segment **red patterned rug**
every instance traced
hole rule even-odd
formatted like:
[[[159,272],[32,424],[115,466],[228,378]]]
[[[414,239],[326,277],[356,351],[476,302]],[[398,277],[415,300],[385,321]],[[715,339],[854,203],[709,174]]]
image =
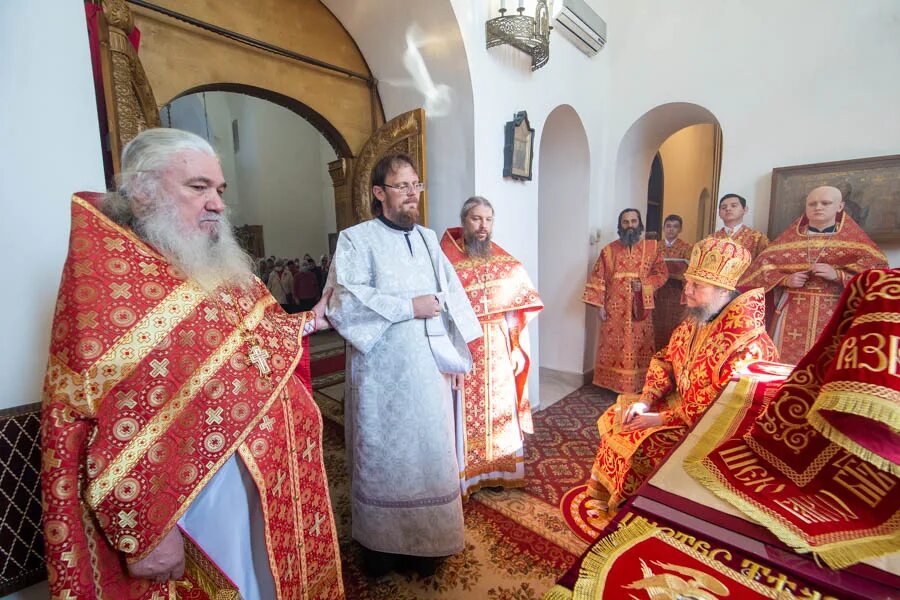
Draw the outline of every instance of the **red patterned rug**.
[[[560,503],[560,507],[563,518],[571,530],[580,538],[591,544],[600,534],[616,513],[602,513],[597,516],[589,514],[586,504],[590,499],[587,493],[587,485],[583,484],[572,489],[565,493]]]
[[[569,490],[588,481],[592,464],[599,444],[599,435],[596,424],[598,417],[615,402],[616,393],[587,384],[548,408],[534,414],[534,434],[526,437],[526,458],[525,462],[527,485],[525,491],[555,506],[559,506],[563,495]]]
[[[344,382],[345,358],[344,341],[332,332],[321,332],[314,335],[311,342],[310,353],[310,366],[313,390],[318,390]]]
[[[393,573],[377,580],[368,579],[360,569],[361,547],[350,538],[349,479],[346,468],[342,426],[326,413],[324,439],[325,461],[337,529],[340,540],[346,597],[363,600],[389,599],[393,600],[475,598],[498,600],[538,600],[587,547],[587,539],[574,534],[565,523],[559,507],[565,491],[587,481],[599,439],[595,423],[600,414],[615,399],[611,393],[587,385],[550,407],[534,414],[535,434],[526,438],[526,476],[530,482],[527,488],[511,490],[484,489],[476,493],[464,506],[466,545],[464,552],[443,560],[434,576],[426,578],[410,573]],[[317,393],[321,405],[323,395]]]

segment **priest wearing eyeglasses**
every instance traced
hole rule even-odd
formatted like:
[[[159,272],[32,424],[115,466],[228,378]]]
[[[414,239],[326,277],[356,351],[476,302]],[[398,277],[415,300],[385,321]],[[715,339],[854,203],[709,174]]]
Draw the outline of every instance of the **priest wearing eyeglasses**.
[[[373,169],[371,180],[373,218],[341,232],[326,286],[335,289],[326,313],[334,327],[349,343],[348,374],[345,398],[345,434],[351,480],[352,537],[363,546],[363,567],[372,577],[408,567],[425,576],[435,572],[436,558],[458,553],[464,549],[464,528],[455,441],[451,388],[458,388],[472,363],[466,343],[481,336],[481,328],[453,267],[441,251],[435,232],[418,224],[420,195],[424,188],[410,156],[396,154],[383,157]]]

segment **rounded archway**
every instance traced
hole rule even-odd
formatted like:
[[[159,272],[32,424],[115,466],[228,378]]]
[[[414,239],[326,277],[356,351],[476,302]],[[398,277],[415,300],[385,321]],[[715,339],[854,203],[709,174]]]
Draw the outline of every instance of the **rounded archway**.
[[[715,212],[699,205],[697,199],[703,188],[713,197],[717,197],[721,159],[722,135],[718,120],[712,112],[697,104],[677,102],[659,105],[646,112],[631,125],[620,142],[617,157],[615,186],[616,198],[625,206],[646,207],[648,203],[648,184],[654,160],[659,154],[666,177],[662,194],[664,201],[659,210],[664,213],[678,213],[686,220],[683,234],[689,242],[711,232],[714,226]]]
[[[295,98],[270,90],[246,84],[236,83],[211,83],[197,86],[179,93],[163,104],[163,110],[177,100],[185,96],[207,92],[228,92],[258,98],[283,107],[297,114],[322,134],[325,139],[331,146],[337,157],[350,158],[353,154],[346,140],[339,130],[324,116],[306,104]]]
[[[347,151],[346,142],[323,120],[310,119],[263,90],[248,90],[245,86],[210,85],[180,94],[160,110],[162,125],[191,131],[207,139],[216,151],[228,186],[226,197],[230,218],[245,249],[257,259],[269,256],[295,261],[307,254],[314,257],[331,254],[330,240],[337,233],[335,189],[328,170],[342,148]]]
[[[560,105],[551,112],[545,121],[539,147],[539,217],[538,221],[539,285],[545,307],[539,319],[538,345],[540,370],[541,405],[545,407],[582,385],[585,368],[584,355],[586,332],[586,311],[581,299],[581,286],[589,270],[589,230],[590,152],[584,126],[576,111],[570,105]]]

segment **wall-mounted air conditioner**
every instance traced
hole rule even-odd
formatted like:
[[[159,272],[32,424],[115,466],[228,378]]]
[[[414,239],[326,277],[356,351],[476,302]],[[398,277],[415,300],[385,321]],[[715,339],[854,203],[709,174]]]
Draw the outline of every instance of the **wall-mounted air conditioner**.
[[[555,0],[563,5],[555,19],[554,29],[568,39],[578,48],[588,56],[595,56],[607,42],[607,26],[605,21],[582,0]]]

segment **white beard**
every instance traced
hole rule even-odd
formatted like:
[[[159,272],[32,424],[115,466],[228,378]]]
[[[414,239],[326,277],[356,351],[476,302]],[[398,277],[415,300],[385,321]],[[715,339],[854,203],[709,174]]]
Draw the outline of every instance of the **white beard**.
[[[185,273],[186,277],[210,292],[223,285],[248,286],[253,280],[253,260],[238,244],[227,216],[218,214],[219,221],[216,233],[209,234],[197,229],[189,229],[182,224],[177,214],[174,202],[168,198],[158,198],[152,210],[146,214],[134,217],[133,228],[142,239],[150,244],[175,266]]]

